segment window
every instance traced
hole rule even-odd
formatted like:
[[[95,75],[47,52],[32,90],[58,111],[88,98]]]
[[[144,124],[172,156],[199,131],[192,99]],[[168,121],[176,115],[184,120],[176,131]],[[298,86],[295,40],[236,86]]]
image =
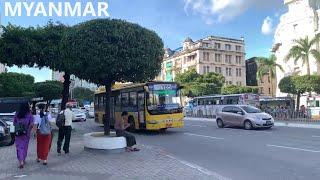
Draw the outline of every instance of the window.
[[[222,112],[225,112],[232,113],[233,108],[229,106],[228,107],[224,107],[222,110]]]
[[[241,64],[241,61],[242,57],[240,56],[236,56],[236,62],[237,64]]]
[[[215,49],[221,49],[221,44],[219,43],[215,43],[214,45]]]
[[[226,76],[232,76],[232,69],[230,68],[226,68]]]
[[[221,54],[215,54],[215,62],[221,62]]]
[[[203,52],[203,61],[209,61],[210,56],[209,52]]]
[[[226,50],[230,51],[231,49],[231,45],[229,44],[225,44],[225,50]]]
[[[220,73],[221,75],[222,71],[222,68],[220,67],[215,67],[215,71],[216,73]]]
[[[241,77],[242,71],[242,69],[240,68],[236,68],[236,75],[237,77]]]
[[[123,93],[122,92],[121,97],[122,106],[128,106],[129,104],[129,93]]]
[[[225,55],[225,63],[227,63],[231,64],[231,60],[232,56],[230,55]]]
[[[137,93],[135,92],[130,92],[129,96],[130,94],[129,105],[132,106],[136,106],[137,104]]]
[[[205,74],[210,72],[210,67],[208,66],[203,66],[203,73]]]
[[[242,82],[239,81],[235,84],[237,84],[237,86],[242,86]]]
[[[269,94],[271,94],[271,88],[268,88]]]
[[[241,46],[236,46],[236,51],[241,51]]]

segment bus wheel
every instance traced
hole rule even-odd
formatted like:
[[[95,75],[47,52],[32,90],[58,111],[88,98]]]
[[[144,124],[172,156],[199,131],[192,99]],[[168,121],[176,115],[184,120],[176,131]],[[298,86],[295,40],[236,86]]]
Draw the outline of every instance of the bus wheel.
[[[163,128],[159,130],[159,133],[165,133],[167,130],[167,128]]]

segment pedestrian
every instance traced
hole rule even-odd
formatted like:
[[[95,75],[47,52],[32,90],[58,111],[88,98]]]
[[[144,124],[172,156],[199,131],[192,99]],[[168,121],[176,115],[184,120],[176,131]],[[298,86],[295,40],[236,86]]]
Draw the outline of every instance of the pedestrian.
[[[25,162],[27,156],[28,148],[31,132],[34,122],[33,123],[34,120],[30,110],[30,107],[28,103],[25,103],[21,104],[18,111],[14,117],[13,121],[15,128],[15,141],[17,158],[19,162],[19,167],[20,169],[24,168]]]
[[[136,141],[135,136],[125,130],[130,127],[130,124],[128,122],[128,112],[124,111],[121,115],[121,119],[117,119],[115,124],[115,128],[117,137],[121,137],[121,136],[126,138],[127,145],[126,150],[128,152],[135,151],[139,151],[139,149],[132,146],[136,145]]]
[[[43,161],[43,165],[47,165],[47,160],[49,152],[51,147],[52,141],[52,130],[51,126],[54,122],[54,121],[50,113],[44,110],[45,108],[45,104],[44,106],[43,104],[39,106],[40,112],[39,114],[35,116],[34,129],[36,130],[37,138],[37,162]]]
[[[58,139],[57,144],[57,152],[60,156],[61,154],[61,150],[62,142],[64,139],[63,151],[67,154],[69,153],[70,143],[72,127],[72,122],[75,118],[75,116],[72,110],[71,109],[71,105],[69,104],[67,104],[67,108],[66,109],[61,111],[60,114],[62,114],[64,117],[64,124],[59,127]]]

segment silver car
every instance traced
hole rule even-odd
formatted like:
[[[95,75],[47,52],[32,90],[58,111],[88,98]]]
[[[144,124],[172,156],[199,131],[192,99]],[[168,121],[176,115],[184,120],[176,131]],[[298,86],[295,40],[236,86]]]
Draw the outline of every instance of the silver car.
[[[217,115],[216,119],[217,125],[219,128],[223,128],[225,126],[231,126],[242,127],[247,130],[258,128],[270,128],[274,126],[274,120],[272,116],[268,114],[263,112],[259,109],[252,106],[244,105],[226,105],[228,106],[223,106],[217,109]]]

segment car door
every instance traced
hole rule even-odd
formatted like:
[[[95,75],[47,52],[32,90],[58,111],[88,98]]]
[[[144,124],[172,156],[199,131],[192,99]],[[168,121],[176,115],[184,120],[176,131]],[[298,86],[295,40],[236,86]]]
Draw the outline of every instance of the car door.
[[[238,107],[232,107],[232,110],[233,114],[231,122],[233,126],[242,126],[243,113],[242,109],[241,109]]]
[[[233,116],[232,107],[230,106],[225,106],[227,107],[223,107],[222,110],[221,117],[223,121],[224,124],[227,125],[231,125],[232,123],[232,114]]]

